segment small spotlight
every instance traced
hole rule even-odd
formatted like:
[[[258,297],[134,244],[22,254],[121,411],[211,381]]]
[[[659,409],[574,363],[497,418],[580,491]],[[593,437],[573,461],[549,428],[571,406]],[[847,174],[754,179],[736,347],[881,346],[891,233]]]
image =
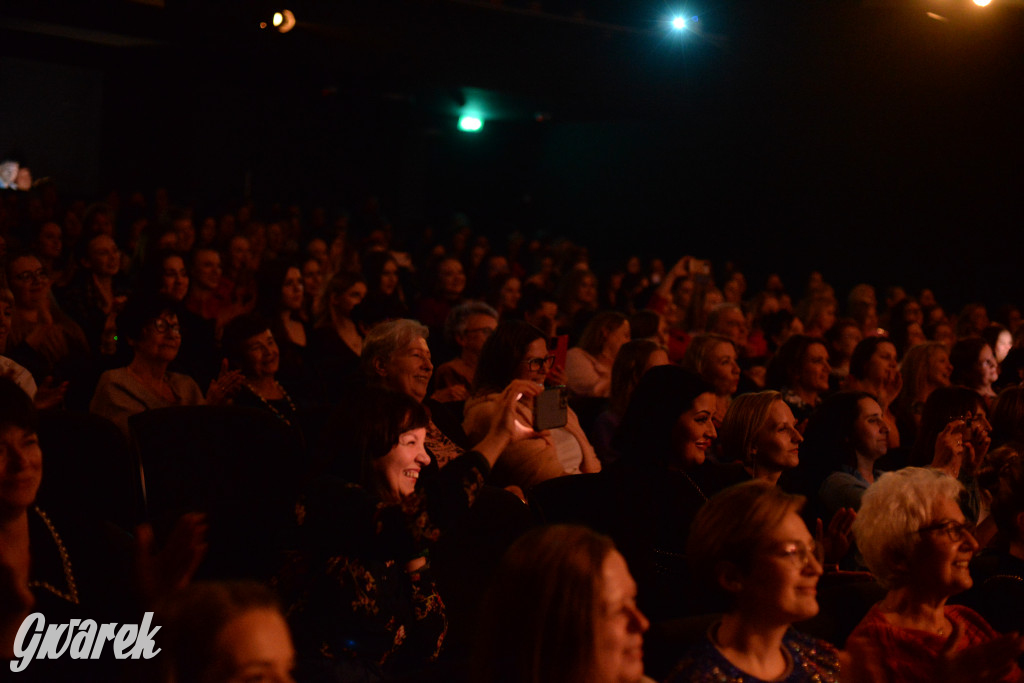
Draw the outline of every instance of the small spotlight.
[[[459,120],[458,125],[459,129],[465,132],[477,132],[483,128],[483,121],[479,117],[473,116],[462,116]]]
[[[991,2],[991,0],[973,0],[974,4],[980,7],[984,7],[988,6]]]
[[[686,28],[687,24],[686,19],[680,16],[672,18],[671,24],[673,29],[678,30],[682,30]]]
[[[287,33],[295,27],[296,23],[294,15],[290,10],[283,9],[273,13],[271,21],[272,25],[279,33]],[[259,22],[260,29],[266,29],[268,26],[267,22]]]

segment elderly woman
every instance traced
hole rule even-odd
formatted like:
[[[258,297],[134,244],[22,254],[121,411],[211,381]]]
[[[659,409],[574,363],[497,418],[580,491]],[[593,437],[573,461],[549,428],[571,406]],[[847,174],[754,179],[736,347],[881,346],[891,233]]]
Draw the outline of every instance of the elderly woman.
[[[782,473],[799,465],[799,446],[803,438],[797,429],[794,415],[778,391],[766,391],[738,396],[730,406],[719,432],[722,461],[742,463],[751,477],[763,480],[776,485]]]
[[[1017,635],[999,636],[983,618],[966,607],[947,604],[949,598],[971,587],[973,583],[968,566],[979,546],[957,503],[963,489],[957,480],[935,469],[909,468],[884,474],[865,494],[853,531],[863,559],[880,584],[889,591],[880,603],[876,604],[852,633],[846,644],[849,651],[873,658],[885,674],[885,680],[895,683],[918,681],[1016,681],[1021,674],[1014,661],[1024,645]]]
[[[482,620],[472,679],[475,683],[651,683],[643,674],[643,635],[650,623],[636,606],[637,589],[626,563],[610,539],[581,526],[555,525],[534,530],[517,541],[506,553],[496,573],[481,612]]]
[[[459,355],[454,359],[438,367],[434,375],[435,383],[434,399],[441,401],[459,401],[468,399],[484,344],[498,326],[498,312],[486,304],[476,301],[468,301],[452,309],[445,324],[445,336],[460,349]]]
[[[714,416],[716,427],[720,427],[733,396],[736,392],[739,384],[741,372],[737,361],[738,355],[737,347],[734,341],[728,337],[718,334],[709,333],[694,337],[679,364],[684,368],[699,375],[714,388],[716,397],[716,408]]]
[[[538,329],[521,321],[508,321],[500,323],[484,346],[477,370],[473,398],[466,402],[463,427],[470,438],[481,436],[500,406],[500,391],[513,380],[527,380],[541,387],[554,358],[548,351],[545,337]],[[567,421],[565,426],[551,430],[547,433],[517,442],[504,455],[494,474],[496,483],[526,488],[561,475],[600,471],[601,465],[573,410],[567,406]],[[533,416],[532,404],[524,404],[523,410],[532,422]]]
[[[244,378],[240,388],[233,400],[234,405],[248,406],[268,411],[285,424],[292,425],[297,412],[296,402],[276,378],[280,357],[277,344],[268,322],[256,314],[249,314],[233,319],[224,330],[223,347],[230,363],[241,371]]]
[[[378,324],[366,336],[360,363],[363,374],[369,384],[382,386],[404,393],[419,402],[426,402],[430,410],[430,420],[427,428],[426,449],[439,467],[443,467],[463,453],[469,444],[461,423],[462,416],[448,410],[445,404],[426,398],[433,369],[430,349],[427,343],[428,329],[415,320],[399,319]],[[359,402],[358,392],[349,399]]]
[[[440,652],[446,629],[444,606],[432,581],[428,559],[430,547],[440,533],[462,518],[476,499],[488,473],[509,444],[533,434],[517,409],[519,396],[533,397],[541,388],[527,382],[514,382],[502,393],[501,406],[476,447],[441,470],[430,470],[425,441],[429,419],[425,407],[407,395],[375,387],[362,393],[362,402],[337,414],[327,439],[336,453],[332,474],[317,479],[296,506],[299,547],[279,576],[286,594],[303,680],[374,681],[408,675],[412,681]],[[338,475],[351,459],[361,460],[362,474],[358,486]]]
[[[815,616],[819,610],[815,589],[823,569],[817,558],[815,542],[799,514],[805,500],[760,480],[733,486],[713,496],[695,518],[686,551],[700,590],[713,594],[725,610],[720,619],[711,624],[704,639],[685,655],[669,681],[707,683],[722,681],[785,681],[789,683],[839,682],[839,656],[834,646],[799,633],[791,625]]]
[[[804,335],[793,335],[781,346],[767,367],[766,386],[779,391],[783,394],[783,399],[790,407],[802,430],[806,420],[820,402],[823,394],[828,391],[830,373],[829,356],[827,348],[822,340]]]
[[[176,358],[181,342],[176,303],[165,298],[141,296],[130,300],[121,316],[121,332],[133,350],[133,357],[128,366],[104,372],[101,376],[89,407],[90,412],[110,419],[128,436],[128,421],[131,416],[146,410],[177,405],[224,404],[240,389],[243,379],[241,371],[227,371],[225,360],[221,374],[211,383],[205,397],[192,377],[168,371],[168,366]]]
[[[595,315],[586,326],[577,346],[569,350],[566,357],[566,371],[567,385],[574,395],[607,398],[610,394],[612,367],[621,346],[630,340],[630,326],[625,314],[613,311],[607,311]]]

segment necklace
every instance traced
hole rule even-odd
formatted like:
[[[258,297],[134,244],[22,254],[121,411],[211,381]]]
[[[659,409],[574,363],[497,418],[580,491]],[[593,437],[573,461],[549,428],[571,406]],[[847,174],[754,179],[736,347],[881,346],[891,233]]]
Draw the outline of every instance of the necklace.
[[[678,470],[697,491],[706,503],[709,499],[706,495],[698,485],[683,469]]]
[[[290,420],[279,410],[265,398],[250,384],[247,381],[245,384],[246,388],[258,398],[263,405],[288,426],[292,426]],[[295,404],[290,396],[278,382],[274,380],[275,386],[281,391],[283,398],[287,403],[291,414],[294,415],[297,411]]]
[[[38,514],[46,526],[58,550],[61,560],[64,577],[68,587],[68,593],[63,592],[45,581],[30,581],[28,586],[44,588],[57,596],[74,604],[79,604],[79,598],[68,552],[62,540],[48,516],[37,506],[33,506],[34,511]]]

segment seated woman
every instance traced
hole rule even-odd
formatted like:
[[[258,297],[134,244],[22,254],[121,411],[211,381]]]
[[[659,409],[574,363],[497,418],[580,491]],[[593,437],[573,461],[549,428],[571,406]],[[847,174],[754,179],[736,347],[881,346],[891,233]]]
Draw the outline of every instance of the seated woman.
[[[806,441],[803,447],[804,460],[807,465],[801,479],[808,495],[819,505],[822,518],[828,520],[843,509],[859,510],[863,495],[881,474],[874,465],[888,450],[888,428],[883,419],[881,408],[872,395],[862,392],[841,392],[826,399],[811,418],[805,433]]]
[[[431,459],[423,447],[429,418],[424,407],[409,396],[380,388],[369,388],[354,409],[340,412],[326,440],[336,449],[332,472],[349,470],[346,460],[354,458],[362,461],[362,481],[357,485],[333,473],[318,478],[296,506],[299,546],[280,575],[304,680],[347,681],[378,681],[386,677],[417,674],[439,655],[446,628],[444,606],[430,576],[428,557],[431,544],[469,510],[494,464],[511,443],[534,434],[518,410],[517,398],[537,395],[541,387],[521,381],[510,384],[500,398],[501,405],[477,447],[434,474],[427,467]]]
[[[764,480],[773,485],[777,484],[781,475],[799,464],[799,446],[803,438],[797,429],[793,414],[778,391],[767,391],[738,396],[729,407],[719,433],[722,462],[740,462],[752,478]]]
[[[888,445],[890,450],[899,448],[901,442],[895,415],[892,410],[892,405],[903,386],[903,379],[898,366],[896,347],[884,337],[869,337],[862,340],[854,350],[850,363],[850,373],[842,389],[849,391],[861,391],[871,394],[877,401],[882,409],[884,419],[888,428]]]
[[[280,355],[280,377],[303,399],[318,399],[322,392],[322,384],[307,359],[309,328],[301,316],[304,293],[303,279],[300,269],[291,263],[278,262],[268,265],[258,278],[259,291],[257,303],[258,312],[271,323],[271,328],[277,341]]]
[[[244,380],[239,370],[228,371],[225,363],[221,373],[210,385],[205,397],[196,382],[189,376],[168,371],[168,366],[176,358],[181,342],[181,335],[177,315],[177,304],[169,299],[157,296],[139,296],[130,300],[120,317],[120,331],[133,350],[133,357],[128,366],[104,372],[101,376],[89,407],[90,412],[110,419],[128,436],[128,421],[131,416],[146,410],[177,405],[225,404],[238,390]]]
[[[830,379],[830,388],[837,390],[846,379],[849,373],[850,360],[857,345],[863,338],[859,325],[852,318],[839,318],[824,336],[829,356],[829,362],[831,370]]]
[[[612,310],[596,314],[586,326],[580,338],[578,346],[569,349],[566,358],[566,375],[568,388],[576,396],[607,398],[610,394],[612,368],[617,354],[622,345],[630,340],[630,328],[628,320],[624,314]]]
[[[437,466],[442,467],[463,454],[468,444],[461,423],[462,415],[454,415],[441,404],[427,399],[428,388],[433,371],[430,348],[427,343],[428,329],[415,320],[400,319],[380,323],[367,333],[360,362],[365,380],[372,386],[382,386],[405,394],[419,402],[427,401],[430,412],[426,438],[426,449]],[[354,387],[343,403],[360,402],[359,387]]]
[[[987,408],[991,408],[997,395],[991,386],[999,377],[999,367],[992,349],[982,337],[969,337],[958,340],[949,354],[953,369],[950,379],[952,384],[966,387],[976,392],[985,400]]]
[[[360,275],[341,270],[332,277],[323,288],[319,303],[315,308],[319,311],[319,317],[309,340],[309,352],[311,363],[322,380],[325,390],[325,397],[329,400],[338,398],[342,387],[356,376],[364,342],[363,333],[355,319],[355,312],[367,294],[367,285]]]
[[[766,386],[781,392],[784,400],[789,406],[793,413],[801,430],[805,427],[807,419],[821,400],[822,396],[829,388],[830,369],[828,351],[822,340],[804,335],[792,335],[780,348],[767,367]]]
[[[622,456],[602,473],[607,489],[602,498],[602,528],[607,529],[628,561],[640,585],[644,610],[658,619],[703,613],[702,597],[689,589],[684,550],[691,523],[699,508],[712,495],[727,486],[750,478],[739,464],[722,465],[706,457],[718,435],[712,419],[716,397],[710,385],[696,375],[676,366],[666,365],[652,368],[640,379],[621,424],[614,443]]]
[[[997,364],[1001,364],[1013,346],[1013,336],[1009,329],[998,323],[992,323],[983,330],[981,335],[992,348]]]
[[[963,489],[957,480],[935,469],[909,468],[884,474],[864,495],[861,508],[853,527],[858,547],[868,568],[888,593],[869,612],[847,640],[847,649],[853,657],[870,657],[884,673],[884,680],[894,683],[936,681],[1016,681],[1022,676],[1014,660],[1024,648],[1021,638],[1015,635],[999,636],[985,620],[969,608],[947,604],[948,599],[973,585],[968,563],[979,547],[957,503]]]
[[[397,260],[387,251],[376,251],[365,254],[362,259],[363,271],[368,290],[363,303],[371,315],[368,320],[370,324],[387,320],[408,318],[409,310],[400,280],[400,268]]]
[[[695,518],[686,551],[700,590],[715,595],[725,613],[708,630],[706,637],[686,654],[669,680],[675,682],[714,683],[718,681],[785,681],[789,683],[839,682],[839,654],[831,644],[804,635],[792,628],[793,623],[809,619],[819,612],[815,589],[822,572],[813,539],[799,514],[804,497],[788,494],[762,480],[735,485],[713,496]]]
[[[433,397],[439,401],[464,401],[469,397],[483,345],[498,326],[498,312],[486,304],[476,301],[468,301],[452,309],[445,323],[445,336],[461,351],[457,357],[437,368],[434,374],[435,390]]]
[[[913,444],[920,427],[922,410],[927,399],[934,390],[940,387],[949,386],[952,368],[946,347],[938,342],[926,342],[910,349],[904,356],[900,366],[900,371],[903,381],[903,388],[895,399],[893,411],[896,417],[899,428],[907,443]]]
[[[258,315],[250,314],[233,319],[224,330],[223,348],[232,367],[240,369],[243,375],[243,381],[233,400],[234,405],[253,407],[268,411],[285,424],[292,425],[297,411],[296,402],[275,377],[279,367],[279,351],[269,323]]]
[[[643,635],[650,623],[635,605],[637,589],[625,561],[610,539],[581,526],[555,525],[533,530],[511,546],[500,563],[484,602],[471,681],[485,683],[653,683],[643,673]]]
[[[1015,386],[1004,389],[1000,392],[991,413],[990,420],[992,426],[991,435],[993,446],[1000,446],[1009,442],[1015,442],[1024,443],[1024,387]]]
[[[690,343],[680,363],[681,367],[700,376],[714,388],[716,397],[716,409],[713,417],[717,428],[721,426],[730,402],[738,387],[741,373],[737,360],[738,356],[736,345],[730,338],[719,334],[709,333],[695,336]]]
[[[634,339],[623,345],[618,354],[612,369],[612,381],[609,408],[597,416],[593,429],[592,441],[596,452],[603,465],[614,461],[620,456],[612,442],[616,431],[627,409],[633,393],[642,376],[651,368],[668,364],[668,355],[664,348],[655,342],[647,339]]]
[[[514,380],[528,380],[541,388],[554,357],[548,354],[545,337],[538,329],[521,321],[507,321],[500,324],[484,345],[477,371],[473,398],[466,402],[463,428],[470,439],[480,438],[493,420],[495,412],[501,409],[500,399],[502,388]],[[573,410],[567,407],[567,422],[565,426],[517,442],[505,453],[494,474],[495,485],[512,485],[526,488],[546,480],[567,474],[600,471],[601,465]],[[524,403],[522,409],[532,425],[533,414],[532,403]]]
[[[274,593],[259,583],[248,581],[198,582],[171,596],[158,610],[158,622],[164,626],[159,639],[165,653],[156,659],[163,671],[159,679],[162,683],[180,683],[184,681],[266,681],[276,683],[292,683],[291,673],[295,665],[295,654],[287,623]]]

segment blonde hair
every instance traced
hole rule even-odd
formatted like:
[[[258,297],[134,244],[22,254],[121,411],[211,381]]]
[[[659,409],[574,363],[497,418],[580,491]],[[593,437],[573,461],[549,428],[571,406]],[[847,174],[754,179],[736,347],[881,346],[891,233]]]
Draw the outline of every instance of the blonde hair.
[[[756,444],[757,435],[766,424],[771,407],[777,401],[782,401],[782,394],[776,391],[771,390],[762,392],[742,394],[733,399],[724,417],[719,434],[719,441],[722,451],[723,460],[741,462],[745,464],[751,464],[753,450]]]

